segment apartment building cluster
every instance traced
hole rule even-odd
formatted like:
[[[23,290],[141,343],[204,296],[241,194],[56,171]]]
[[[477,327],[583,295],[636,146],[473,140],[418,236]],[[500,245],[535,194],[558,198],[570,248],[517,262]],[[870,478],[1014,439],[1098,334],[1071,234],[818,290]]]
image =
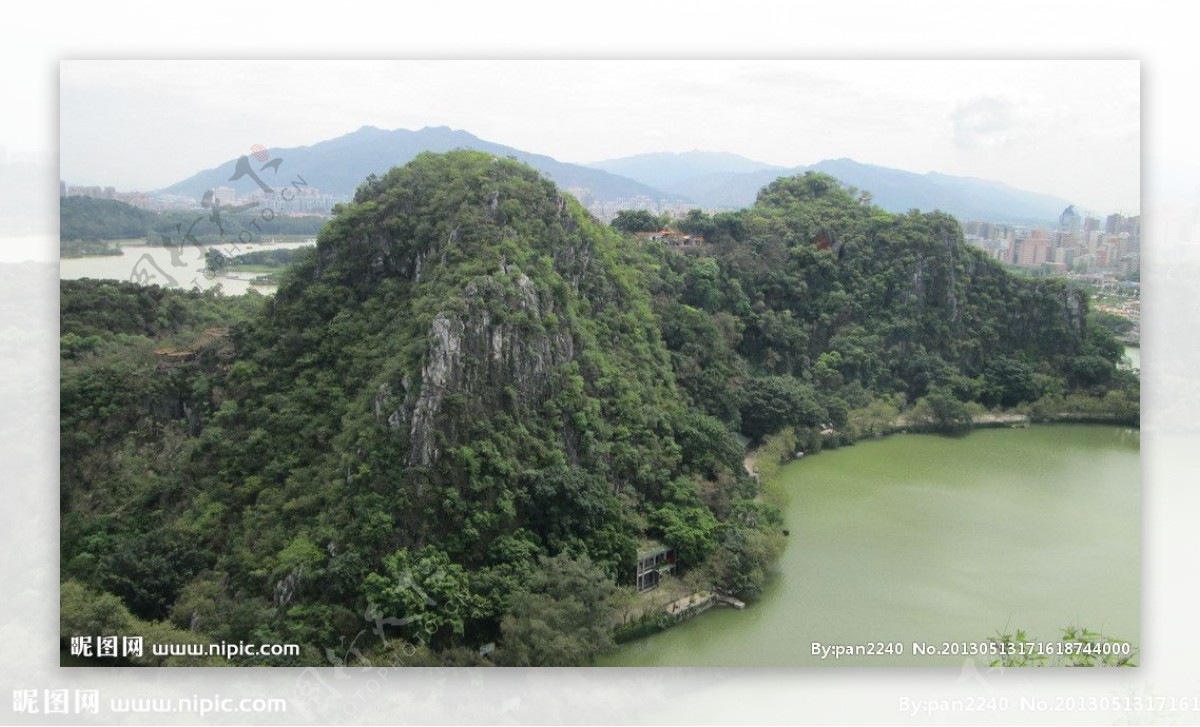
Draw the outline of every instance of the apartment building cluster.
[[[1140,271],[1140,216],[1127,217],[1116,212],[1104,218],[1081,215],[1070,205],[1060,215],[1057,226],[1035,227],[980,221],[969,221],[963,224],[964,237],[968,243],[983,250],[988,256],[1010,265],[1057,272],[1130,274]]]
[[[341,195],[325,193],[311,186],[294,185],[281,189],[277,189],[272,193],[266,193],[257,188],[247,194],[235,195],[234,190],[228,187],[221,187],[214,189],[214,196],[222,200],[222,204],[253,205],[254,209],[263,210],[269,209],[278,214],[293,216],[313,215],[318,216],[329,216],[335,205],[348,203],[351,198],[347,195]]]

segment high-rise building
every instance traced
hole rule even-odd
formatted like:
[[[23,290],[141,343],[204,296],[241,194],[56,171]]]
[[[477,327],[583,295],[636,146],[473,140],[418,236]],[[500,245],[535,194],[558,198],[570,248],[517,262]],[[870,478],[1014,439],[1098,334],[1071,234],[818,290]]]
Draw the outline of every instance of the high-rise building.
[[[1105,233],[1109,235],[1118,235],[1125,222],[1125,218],[1120,213],[1112,213],[1106,218],[1105,227]]]
[[[1059,219],[1058,232],[1060,236],[1067,235],[1075,236],[1079,231],[1080,218],[1073,205],[1069,205],[1061,214]]]

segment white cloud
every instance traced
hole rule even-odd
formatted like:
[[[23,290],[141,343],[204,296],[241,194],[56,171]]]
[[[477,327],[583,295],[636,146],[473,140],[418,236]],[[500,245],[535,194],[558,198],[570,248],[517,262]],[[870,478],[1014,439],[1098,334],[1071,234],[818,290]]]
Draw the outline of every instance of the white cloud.
[[[959,148],[968,150],[979,149],[990,149],[1007,146],[1012,140],[1012,132],[1015,126],[1013,106],[1006,100],[990,97],[977,97],[957,107],[951,115],[954,142]]]

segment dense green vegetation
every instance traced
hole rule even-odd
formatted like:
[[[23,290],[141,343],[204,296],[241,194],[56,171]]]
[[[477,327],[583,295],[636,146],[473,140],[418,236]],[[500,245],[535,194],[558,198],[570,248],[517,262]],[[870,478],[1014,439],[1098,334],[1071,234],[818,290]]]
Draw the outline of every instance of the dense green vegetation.
[[[234,256],[230,259],[229,264],[234,267],[249,266],[260,266],[272,268],[281,268],[290,265],[294,261],[297,250],[284,248],[278,249],[259,250]]]
[[[629,600],[639,542],[650,538],[673,546],[689,579],[753,597],[782,541],[779,509],[744,470],[736,432],[807,450],[864,422],[887,420],[910,408],[960,424],[960,408],[1037,403],[1049,397],[1136,405],[1136,382],[1114,365],[1119,352],[1107,331],[1086,325],[1086,300],[1051,281],[1018,281],[962,244],[956,222],[939,214],[894,216],[860,204],[831,178],[815,175],[777,181],[746,211],[683,220],[712,244],[684,252],[642,243],[600,224],[528,167],[473,151],[424,156],[364,184],[321,232],[315,249],[297,250],[276,296],[227,298],[111,282],[62,282],[62,576],[74,595],[63,603],[63,630],[87,616],[90,600],[115,598],[135,622],[186,630],[192,639],[300,643],[303,656],[274,663],[325,663],[340,643],[369,658],[421,663],[569,664],[611,646],[612,612]]]
[[[65,242],[72,241],[95,242],[107,240],[145,238],[152,227],[155,219],[155,214],[118,201],[79,196],[60,197],[60,240]]]
[[[106,241],[128,239],[143,239],[149,243],[179,246],[202,243],[261,241],[263,237],[291,235],[315,236],[326,220],[316,216],[288,216],[271,213],[265,216],[256,207],[236,212],[222,211],[214,214],[211,210],[154,212],[142,210],[120,201],[73,196],[60,198],[60,246],[62,254],[103,254],[108,247],[96,244]]]
[[[660,262],[653,284],[656,306],[680,384],[703,411],[754,438],[789,425],[808,430],[823,425],[854,437],[880,428],[879,413],[890,411],[891,422],[905,412],[949,431],[967,425],[978,408],[1010,408],[1065,401],[1088,402],[1078,415],[1137,424],[1138,383],[1136,375],[1118,368],[1123,350],[1103,321],[1089,316],[1086,294],[1054,279],[1018,278],[964,243],[953,219],[940,213],[893,215],[859,202],[857,195],[823,174],[780,179],[763,189],[753,208],[709,216],[694,210],[677,224],[682,230],[703,234],[708,244],[696,250],[649,245]]]
[[[664,215],[657,215],[645,210],[620,210],[610,224],[614,229],[625,232],[640,232],[657,231],[669,226],[671,218]]]
[[[370,612],[397,623],[379,629],[389,637],[459,659],[463,649],[499,641],[493,660],[503,663],[579,661],[607,643],[606,592],[632,582],[639,537],[675,538],[697,569],[725,538],[739,543],[779,515],[753,501],[757,487],[741,470],[741,450],[730,430],[682,402],[647,294],[643,255],[526,167],[480,154],[428,155],[367,184],[320,236],[317,249],[302,251],[271,305],[254,312],[252,303],[113,284],[64,284],[63,423],[64,577],[120,597],[136,618],[190,624],[195,613],[213,614],[196,628],[207,637],[302,642],[308,661],[320,661],[323,647],[354,636]],[[209,306],[225,306],[225,335],[207,335]],[[535,637],[546,627],[564,637],[555,654]],[[104,326],[122,336],[96,340],[95,330]],[[563,588],[576,589],[577,606],[564,601]],[[717,517],[701,493],[727,510]]]

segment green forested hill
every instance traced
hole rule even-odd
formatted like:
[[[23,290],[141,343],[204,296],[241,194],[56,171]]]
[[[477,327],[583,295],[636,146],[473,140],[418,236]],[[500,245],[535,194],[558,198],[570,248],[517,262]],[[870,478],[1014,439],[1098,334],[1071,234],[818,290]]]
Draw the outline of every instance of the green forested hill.
[[[274,298],[229,298],[95,281],[63,281],[62,456],[64,623],[93,623],[119,598],[122,624],[160,624],[200,640],[296,642],[303,655],[276,663],[327,663],[351,644],[367,657],[411,663],[578,664],[609,644],[612,613],[629,608],[638,542],[653,539],[675,547],[684,576],[739,594],[755,594],[782,537],[779,515],[744,471],[736,431],[755,438],[792,428],[815,446],[849,439],[869,416],[1075,398],[1129,401],[1110,335],[1086,325],[1086,300],[1053,282],[1017,280],[963,245],[954,221],[939,215],[894,216],[859,204],[830,177],[812,175],[775,182],[745,211],[684,221],[711,244],[687,251],[646,244],[603,226],[529,167],[476,152],[427,154],[366,183],[295,262]]]
[[[139,288],[104,283],[107,308],[130,309],[123,339],[64,347],[64,577],[120,596],[138,619],[168,619],[214,638],[240,639],[263,634],[309,646],[308,660],[362,628],[365,612],[406,621],[390,634],[447,655],[498,640],[495,662],[565,663],[584,659],[607,641],[606,593],[632,581],[639,538],[668,538],[697,569],[721,546],[725,555],[713,575],[736,588],[764,564],[778,511],[754,501],[756,486],[741,470],[741,446],[719,422],[687,406],[678,392],[646,287],[647,265],[640,252],[527,167],[475,152],[425,156],[366,184],[294,267],[270,304],[255,316],[239,315],[227,335],[180,339],[165,353],[150,352],[172,321],[149,329]],[[64,330],[82,328],[94,316],[73,300],[96,292],[64,282]],[[396,583],[412,576],[438,607]],[[163,304],[189,306],[178,294],[165,292]],[[563,596],[563,582],[583,590]]]
[[[779,389],[787,389],[809,424],[833,422],[844,428],[848,411],[899,396],[902,407],[932,393],[964,403],[1009,407],[1044,399],[1063,403],[1064,397],[1109,395],[1112,410],[1137,416],[1136,377],[1117,369],[1121,346],[1101,328],[1088,325],[1085,295],[1060,280],[1016,277],[962,241],[958,223],[942,213],[893,215],[865,204],[828,175],[812,173],[776,181],[761,191],[754,207],[710,217],[693,211],[680,225],[686,231],[703,234],[710,244],[696,249],[658,249],[663,264],[655,295],[665,337],[673,352],[679,381],[703,410],[754,435],[794,422],[795,414],[763,417],[760,398],[780,402]]]

